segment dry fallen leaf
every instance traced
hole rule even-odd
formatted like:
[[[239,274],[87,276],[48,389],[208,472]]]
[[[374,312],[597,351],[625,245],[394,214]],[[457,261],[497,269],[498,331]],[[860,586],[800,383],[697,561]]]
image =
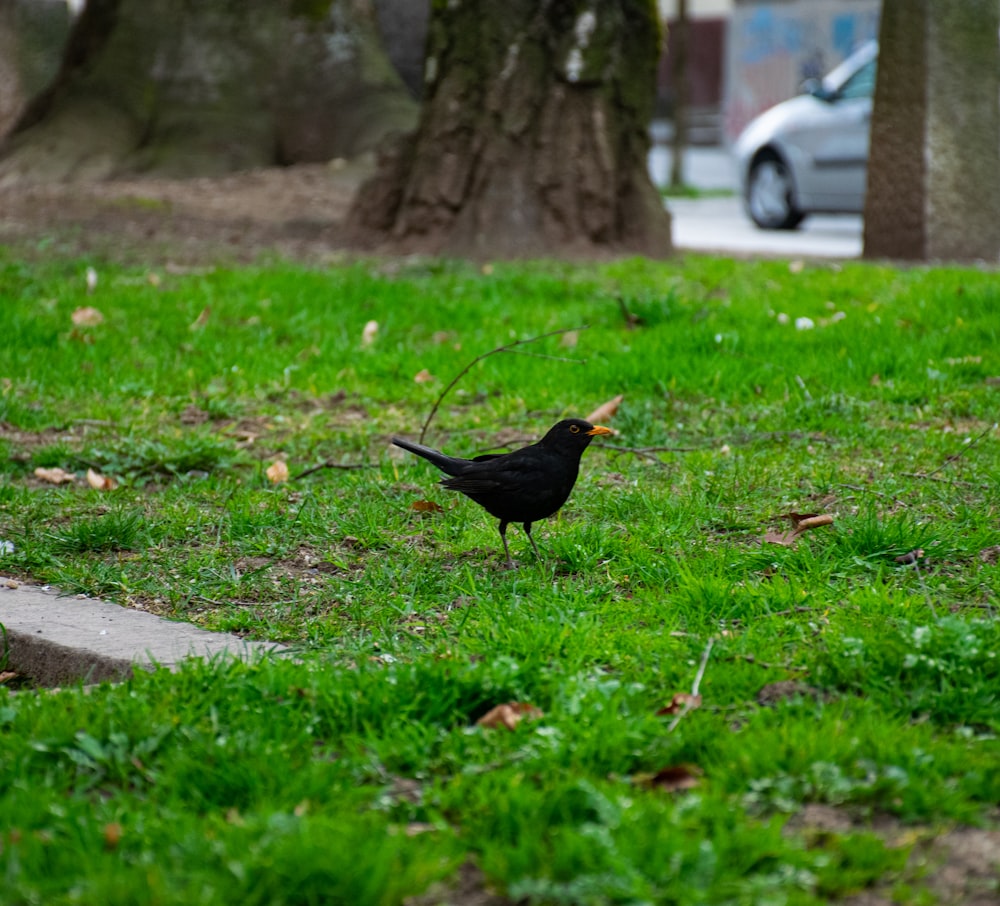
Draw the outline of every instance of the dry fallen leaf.
[[[803,516],[796,514],[788,514],[793,520],[795,531],[799,533],[818,527],[832,524],[835,520],[832,514],[811,514]]]
[[[697,787],[700,783],[701,770],[694,765],[680,764],[666,767],[652,773],[644,773],[633,775],[631,779],[635,785],[649,789],[657,789],[669,792],[678,792],[687,790]]]
[[[43,481],[55,484],[59,484],[67,482],[73,482],[75,478],[74,474],[57,467],[46,468],[40,467],[34,470],[35,477]]]
[[[80,327],[86,327],[100,325],[104,320],[104,315],[97,309],[90,306],[76,308],[72,313],[71,318],[73,324]]]
[[[571,330],[564,333],[560,342],[560,345],[565,348],[573,348],[578,344],[579,332],[575,330]]]
[[[288,481],[289,477],[289,470],[285,461],[281,460],[276,460],[272,465],[267,468],[266,473],[267,477],[271,482],[276,484]]]
[[[919,559],[923,558],[925,553],[923,549],[915,549],[905,554],[895,557],[895,562],[904,565],[911,565],[916,563]]]
[[[102,475],[89,467],[86,476],[88,484],[94,489],[105,491],[114,489],[117,485],[114,479]]]
[[[417,383],[425,383],[433,381],[435,379],[427,369],[423,369],[414,376],[414,381]]]
[[[831,524],[835,521],[832,514],[807,514],[789,513],[784,515],[794,524],[792,530],[784,532],[774,531],[768,531],[762,539],[764,543],[777,544],[790,547],[794,545],[803,533],[813,528]]]
[[[660,709],[656,713],[657,716],[672,716],[684,710],[693,710],[701,706],[703,698],[699,695],[692,695],[688,693],[681,692],[674,694],[669,704]]]
[[[189,327],[189,330],[194,331],[204,328],[208,322],[211,315],[211,306],[206,306],[200,313],[197,318],[193,321]]]
[[[434,513],[443,511],[443,508],[436,502],[429,500],[419,500],[412,502],[409,508],[417,512],[429,512]]]
[[[113,850],[117,848],[121,840],[122,834],[122,825],[116,822],[112,822],[104,825],[103,833],[105,848],[109,850]]]
[[[623,399],[623,395],[620,394],[600,405],[587,416],[586,420],[594,424],[603,424],[614,417]]]
[[[361,343],[362,347],[367,347],[373,344],[376,338],[379,328],[378,322],[374,320],[369,320],[364,326],[362,333],[362,338]]]
[[[523,719],[537,719],[543,717],[543,712],[533,705],[526,703],[511,702],[496,706],[484,715],[476,722],[479,727],[490,728],[505,727],[509,730],[514,730],[519,722]]]
[[[2,671],[0,674],[0,685],[4,684],[10,681],[18,678],[18,674],[16,672],[8,671]]]

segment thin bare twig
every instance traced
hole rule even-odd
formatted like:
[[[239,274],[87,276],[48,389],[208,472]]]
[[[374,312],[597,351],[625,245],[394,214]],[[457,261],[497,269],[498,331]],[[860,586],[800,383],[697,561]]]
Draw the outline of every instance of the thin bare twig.
[[[369,468],[373,468],[375,464],[367,463],[339,463],[331,461],[326,461],[303,471],[289,480],[296,481],[321,470],[325,469],[352,470]]]
[[[815,608],[807,606],[796,606],[791,608],[766,614],[760,615],[763,617],[773,617],[786,616],[795,613],[811,612]]]
[[[667,728],[666,732],[669,733],[675,729],[681,720],[690,709],[692,700],[696,699],[699,693],[700,684],[703,678],[707,664],[715,640],[713,636],[709,640],[703,653],[699,667],[694,680],[689,698],[685,700],[684,705]]]
[[[537,336],[517,341],[498,347],[476,357],[463,368],[449,383],[443,390],[434,403],[430,412],[422,427],[419,437],[418,442],[423,444],[429,426],[444,398],[465,375],[479,362],[495,354],[503,352],[510,352],[516,347],[535,342],[542,339],[575,331],[587,329],[589,325],[579,327],[559,329]],[[563,359],[562,360],[581,364],[585,364],[585,360]]]
[[[991,432],[997,429],[1000,423],[993,423],[964,445],[959,452],[946,458],[942,464],[928,473],[919,474],[915,473],[904,473],[912,477],[919,478],[931,478],[943,470],[949,465],[962,457],[985,437]]]

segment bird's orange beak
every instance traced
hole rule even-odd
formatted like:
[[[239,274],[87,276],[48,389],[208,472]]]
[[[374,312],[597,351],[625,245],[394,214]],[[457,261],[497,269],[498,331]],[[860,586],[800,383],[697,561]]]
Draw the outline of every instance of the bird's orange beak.
[[[600,425],[596,425],[591,429],[585,433],[589,436],[594,436],[611,435],[615,433],[612,429]]]

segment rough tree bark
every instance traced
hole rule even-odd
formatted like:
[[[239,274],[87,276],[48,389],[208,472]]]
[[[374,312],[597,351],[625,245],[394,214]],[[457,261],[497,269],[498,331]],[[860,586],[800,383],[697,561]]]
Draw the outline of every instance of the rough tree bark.
[[[376,34],[372,7],[364,0],[106,0],[89,0],[70,36],[60,72],[51,86],[31,101],[0,153],[0,181],[90,179],[141,173],[184,177],[211,175],[252,167],[348,157],[375,146],[388,132],[412,129],[418,110],[383,53]]]
[[[687,67],[690,26],[687,0],[678,0],[675,24],[672,26],[676,40],[674,44],[674,58],[671,63],[671,79],[674,91],[673,134],[671,143],[672,151],[670,178],[670,186],[676,190],[684,186],[684,159],[687,143],[688,97],[688,78]]]
[[[1000,47],[998,43],[1000,8],[995,0],[884,0],[880,29],[879,68],[874,102],[865,211],[864,254],[867,258],[978,260],[997,261],[1000,256]]]
[[[66,3],[61,0],[0,0],[0,139],[12,128],[29,97],[41,90],[54,77],[70,27],[70,16]]]
[[[653,103],[660,34],[653,0],[507,0],[502,4],[487,0],[436,1],[432,9],[420,126],[382,158],[378,172],[358,193],[348,222],[359,240],[391,251],[416,251],[484,257],[512,257],[630,252],[661,256],[671,252],[670,219],[647,174],[648,125]]]

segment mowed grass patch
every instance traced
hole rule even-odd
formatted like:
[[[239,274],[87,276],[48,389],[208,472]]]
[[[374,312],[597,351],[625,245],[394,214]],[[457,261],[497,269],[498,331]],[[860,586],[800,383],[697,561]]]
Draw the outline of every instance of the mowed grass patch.
[[[871,887],[901,902],[925,902],[923,843],[951,825],[991,826],[998,794],[998,438],[996,430],[1000,290],[993,274],[976,271],[689,258],[661,265],[638,260],[591,267],[394,262],[311,270],[287,265],[190,273],[126,270],[78,260],[31,266],[0,257],[0,542],[0,572],[247,636],[288,641],[293,656],[247,665],[208,663],[82,692],[0,694],[3,895],[11,902],[402,902],[438,883],[454,885],[536,903],[822,903]],[[621,393],[616,436],[590,446],[570,503],[534,531],[544,557],[537,562],[519,525],[507,533],[519,568],[505,571],[496,522],[470,501],[439,488],[433,467],[390,446],[392,433],[415,437],[445,387],[474,357],[514,341],[586,326],[483,359],[443,398],[425,441],[459,456],[510,448]],[[476,726],[492,707],[511,701],[540,709],[510,730]],[[769,542],[811,512],[834,520],[780,543]],[[678,718],[673,696],[691,690],[701,668],[699,705]],[[75,479],[55,486],[34,471],[58,467]],[[801,823],[818,809],[836,818],[833,829]],[[291,480],[273,483],[266,470],[280,458]],[[114,489],[92,488],[87,470],[114,480]],[[83,272],[89,263],[99,275],[90,293]]]

